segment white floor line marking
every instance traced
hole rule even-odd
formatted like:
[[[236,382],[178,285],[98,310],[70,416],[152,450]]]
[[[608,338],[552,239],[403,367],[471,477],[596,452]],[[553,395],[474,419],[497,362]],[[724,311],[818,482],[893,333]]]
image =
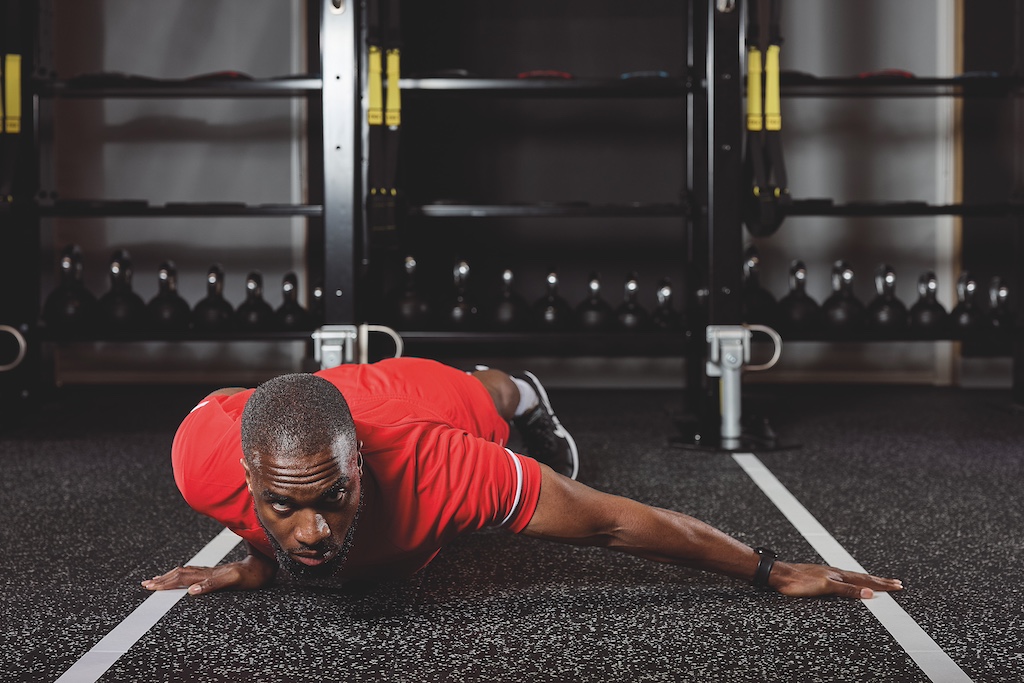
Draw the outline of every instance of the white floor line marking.
[[[930,679],[935,683],[972,683],[972,679],[961,669],[887,593],[876,593],[874,598],[861,601]],[[753,453],[735,453],[732,457],[806,539],[827,564],[851,571],[868,573],[818,522]]]
[[[188,592],[184,589],[155,592],[63,674],[55,683],[94,683],[136,642]],[[224,530],[185,564],[196,566],[216,566],[242,539],[228,529]]]

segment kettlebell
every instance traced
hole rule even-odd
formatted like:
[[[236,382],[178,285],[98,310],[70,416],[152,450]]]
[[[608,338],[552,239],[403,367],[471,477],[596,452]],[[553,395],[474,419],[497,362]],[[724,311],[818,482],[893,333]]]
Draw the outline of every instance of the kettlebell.
[[[224,279],[224,274],[219,264],[214,264],[209,268],[206,279],[207,283],[207,296],[197,303],[193,311],[193,323],[196,330],[206,332],[221,332],[229,330],[233,325],[234,310],[230,303],[223,297]]]
[[[933,272],[929,271],[922,274],[919,278],[917,287],[920,298],[909,309],[909,327],[913,335],[925,338],[941,338],[947,334],[949,323],[949,314],[937,300],[937,278]]]
[[[794,260],[791,264],[789,274],[790,290],[779,302],[778,309],[778,323],[779,331],[784,335],[797,337],[812,338],[821,333],[823,321],[823,315],[821,307],[806,291],[807,271],[805,264],[800,260]]]
[[[576,317],[580,327],[584,330],[594,332],[609,331],[615,324],[615,312],[611,305],[601,297],[600,291],[601,287],[599,274],[593,271],[588,278],[588,296],[576,307]]]
[[[671,280],[666,277],[661,280],[656,294],[657,304],[652,313],[652,322],[655,327],[662,330],[675,330],[681,328],[683,323],[682,313],[674,308],[673,303],[674,294]]]
[[[298,278],[295,272],[287,272],[282,279],[282,295],[283,303],[275,312],[276,324],[279,329],[289,331],[310,329],[312,325],[311,317],[307,311],[298,301]]]
[[[957,292],[958,302],[951,314],[951,321],[954,334],[960,337],[967,336],[981,328],[983,319],[976,303],[977,283],[969,271],[963,271],[960,275],[957,282]]]
[[[66,334],[85,333],[93,326],[96,313],[96,297],[83,285],[83,260],[80,247],[73,243],[63,250],[59,261],[60,279],[58,286],[49,294],[44,304],[42,316],[47,326],[57,332]]]
[[[1001,277],[997,275],[991,278],[989,285],[989,300],[988,321],[990,327],[1001,330],[1012,330],[1012,312],[1009,306],[1009,289]]]
[[[131,283],[133,271],[130,255],[127,250],[121,249],[114,253],[109,264],[110,288],[99,300],[97,306],[99,323],[103,332],[112,336],[123,336],[138,331],[145,313],[146,303],[132,289]]]
[[[883,263],[876,268],[875,279],[876,297],[869,303],[867,311],[867,319],[869,327],[878,334],[887,337],[899,337],[905,330],[908,319],[908,312],[906,307],[895,295],[896,279],[896,274],[892,266]]]
[[[648,329],[651,324],[650,315],[638,302],[638,296],[639,284],[635,273],[629,273],[625,281],[623,301],[616,311],[616,317],[619,328],[628,331],[642,331]]]
[[[758,252],[755,246],[749,246],[745,252],[743,268],[743,282],[741,299],[742,317],[744,322],[761,324],[773,327],[777,325],[778,305],[773,295],[766,289],[761,286],[759,281],[761,261]]]
[[[235,313],[235,323],[237,328],[244,331],[255,332],[272,330],[274,323],[274,312],[272,308],[263,298],[263,281],[262,274],[256,270],[248,274],[246,281],[246,299],[240,304]]]
[[[404,258],[402,273],[402,285],[388,295],[386,303],[386,317],[397,329],[406,330],[422,330],[429,329],[433,316],[433,312],[429,300],[418,292],[417,281],[417,262],[414,256],[409,255]]]
[[[463,259],[455,263],[453,270],[453,281],[455,292],[455,299],[448,309],[446,320],[451,329],[470,329],[475,326],[478,312],[477,308],[470,299],[468,291],[470,272],[469,264]]]
[[[495,329],[504,331],[519,330],[523,329],[526,323],[528,311],[528,306],[525,300],[514,290],[514,272],[507,268],[502,271],[500,295],[491,312],[491,326]]]
[[[854,280],[854,272],[845,261],[839,260],[834,263],[832,270],[832,293],[825,301],[822,307],[828,334],[835,337],[848,338],[855,338],[863,332],[865,321],[865,307],[856,297],[853,290]]]
[[[177,270],[173,261],[166,261],[160,264],[158,272],[158,293],[148,304],[146,310],[147,325],[151,331],[160,334],[179,334],[188,330],[191,322],[191,309],[188,303],[177,293]]]
[[[559,278],[556,271],[552,268],[546,276],[546,293],[534,303],[532,309],[532,316],[535,328],[539,330],[553,332],[570,330],[574,325],[573,316],[574,312],[571,306],[558,293]]]

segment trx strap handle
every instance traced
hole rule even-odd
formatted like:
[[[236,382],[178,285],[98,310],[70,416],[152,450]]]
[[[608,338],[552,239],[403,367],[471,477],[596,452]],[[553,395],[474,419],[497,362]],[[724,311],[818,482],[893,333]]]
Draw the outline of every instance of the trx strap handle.
[[[744,221],[752,236],[761,237],[772,235],[781,225],[790,198],[781,141],[782,124],[780,86],[780,56],[782,39],[780,34],[781,0],[750,0],[751,11],[748,29],[747,126],[746,160],[743,166],[751,188],[743,207]]]
[[[370,45],[368,49],[368,125],[377,127],[383,123],[383,95],[381,50],[379,45]]]
[[[387,75],[387,94],[385,112],[385,123],[389,128],[396,129],[401,125],[401,101],[399,84],[400,78],[401,33],[400,26],[400,0],[389,0],[387,11],[387,24],[388,28],[384,41]]]
[[[4,133],[13,135],[20,134],[22,113],[21,98],[21,55],[7,54],[4,58]]]

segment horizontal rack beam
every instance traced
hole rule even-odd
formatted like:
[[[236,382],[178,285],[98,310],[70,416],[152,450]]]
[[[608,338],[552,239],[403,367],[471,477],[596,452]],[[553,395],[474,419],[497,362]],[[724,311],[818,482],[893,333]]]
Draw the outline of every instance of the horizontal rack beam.
[[[638,203],[616,204],[592,204],[581,202],[553,203],[517,204],[460,204],[436,203],[413,206],[409,210],[409,215],[433,218],[524,217],[682,217],[688,215],[688,207],[684,204],[660,204]]]
[[[192,331],[177,333],[163,333],[159,334],[145,330],[140,330],[136,333],[125,333],[116,335],[93,333],[62,333],[42,327],[37,332],[39,339],[45,342],[62,344],[129,343],[158,342],[235,342],[242,341],[267,342],[312,341],[312,330],[248,332],[239,331],[221,332],[206,332]]]
[[[931,216],[944,215],[978,217],[1004,217],[1024,214],[1024,203],[1016,202],[1008,202],[988,204],[960,204],[936,205],[923,202],[852,202],[839,205],[827,199],[796,199],[783,206],[783,213],[788,216]]]
[[[323,207],[319,205],[289,204],[271,204],[249,205],[242,203],[232,203],[218,202],[211,203],[195,202],[170,203],[162,205],[153,205],[143,201],[124,201],[85,200],[81,201],[61,201],[51,204],[40,204],[36,209],[41,216],[53,217],[262,217],[296,216],[311,217],[323,216]]]
[[[400,80],[400,89],[407,93],[477,93],[489,95],[560,97],[656,98],[661,97],[683,97],[694,89],[693,82],[685,78],[574,78],[570,79],[550,78],[519,78],[493,79],[468,77],[464,78],[404,78]]]
[[[176,98],[298,97],[321,92],[323,87],[322,79],[318,77],[294,77],[275,79],[243,80],[220,79],[200,80],[167,80],[127,77],[129,78],[103,80],[99,78],[88,81],[35,81],[34,92],[41,97],[60,98]]]
[[[929,97],[1003,97],[1015,94],[1022,90],[1024,79],[1007,76],[966,76],[946,78],[881,76],[835,78],[783,72],[780,76],[781,94],[786,97],[846,97],[850,98],[865,97],[875,98],[894,97],[902,98]]]
[[[502,332],[398,331],[405,344],[407,354],[456,355],[466,352],[516,356],[536,355],[583,356],[591,355],[610,356],[648,355],[661,356],[684,356],[694,336],[690,331],[608,332]]]

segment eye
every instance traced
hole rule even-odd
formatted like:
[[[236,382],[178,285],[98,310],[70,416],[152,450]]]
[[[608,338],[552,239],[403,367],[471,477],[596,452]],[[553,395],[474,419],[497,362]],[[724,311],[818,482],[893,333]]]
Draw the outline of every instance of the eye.
[[[328,502],[333,503],[340,503],[344,498],[347,492],[345,488],[343,488],[332,491],[329,491],[323,495],[323,499]]]
[[[273,502],[270,506],[275,512],[282,513],[286,513],[290,511],[291,507],[287,503],[279,502]]]

